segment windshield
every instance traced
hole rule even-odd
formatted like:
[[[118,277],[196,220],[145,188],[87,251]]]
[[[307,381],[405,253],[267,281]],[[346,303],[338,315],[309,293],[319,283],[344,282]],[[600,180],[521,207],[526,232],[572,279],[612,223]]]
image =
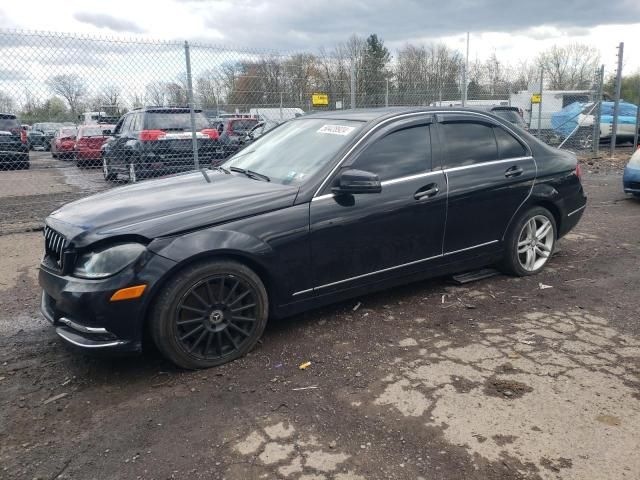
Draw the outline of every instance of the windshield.
[[[76,129],[74,128],[64,128],[60,130],[60,137],[72,137],[76,135]]]
[[[37,123],[39,124],[34,124],[33,129],[33,130],[44,131],[50,131],[54,130],[58,128],[60,124],[56,123]]]
[[[355,137],[362,128],[364,122],[340,120],[320,119],[304,119],[286,123],[259,139],[224,163],[225,168],[236,167],[253,171],[268,176],[272,181],[284,184],[300,184],[318,171],[335,156],[337,152]]]
[[[178,130],[182,131],[191,130],[191,126],[190,113],[188,111],[175,113],[165,112],[147,112],[145,129],[150,130]],[[195,120],[196,130],[200,130],[209,128],[209,123],[203,113],[199,112],[195,114]]]
[[[259,122],[254,119],[243,119],[241,120],[233,120],[229,123],[231,123],[231,130],[234,132],[238,132],[247,131],[253,128]]]
[[[80,137],[103,136],[104,135],[103,130],[103,127],[90,127],[91,128],[84,128],[80,129],[79,134]],[[105,126],[104,128],[108,128],[108,126]]]

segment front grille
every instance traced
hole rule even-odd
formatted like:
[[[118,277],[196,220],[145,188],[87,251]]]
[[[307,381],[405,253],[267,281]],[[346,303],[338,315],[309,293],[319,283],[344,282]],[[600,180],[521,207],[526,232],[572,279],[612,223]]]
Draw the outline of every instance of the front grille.
[[[66,239],[61,234],[46,225],[44,229],[45,247],[45,257],[54,262],[58,269],[63,270],[64,264],[64,250],[67,245]]]

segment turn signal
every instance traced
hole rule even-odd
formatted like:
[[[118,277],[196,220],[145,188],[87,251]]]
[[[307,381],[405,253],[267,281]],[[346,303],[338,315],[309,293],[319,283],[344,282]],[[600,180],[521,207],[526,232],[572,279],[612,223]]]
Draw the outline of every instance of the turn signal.
[[[118,301],[125,300],[140,298],[146,289],[146,285],[139,285],[121,289],[117,291],[111,296],[110,301]]]

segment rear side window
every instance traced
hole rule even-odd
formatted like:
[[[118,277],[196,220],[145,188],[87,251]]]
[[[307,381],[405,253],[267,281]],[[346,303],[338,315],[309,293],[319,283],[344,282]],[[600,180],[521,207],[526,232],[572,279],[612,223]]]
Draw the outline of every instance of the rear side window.
[[[16,117],[12,115],[0,115],[0,131],[10,131],[21,128]]]
[[[499,127],[494,127],[494,131],[498,145],[499,159],[505,159],[523,157],[528,155],[527,149],[514,137],[510,133]]]
[[[427,124],[395,131],[378,140],[366,149],[353,164],[352,168],[368,171],[377,174],[381,181],[422,173],[431,169],[431,151],[430,128]]]
[[[451,121],[440,124],[444,144],[447,150],[445,168],[451,168],[455,167],[466,166],[498,159],[497,145],[492,126],[482,123],[470,121]]]
[[[169,112],[148,112],[145,116],[145,124],[144,129],[149,130],[184,131],[191,131],[191,123],[189,111]],[[209,127],[209,123],[204,114],[200,112],[195,112],[195,124],[198,131]]]

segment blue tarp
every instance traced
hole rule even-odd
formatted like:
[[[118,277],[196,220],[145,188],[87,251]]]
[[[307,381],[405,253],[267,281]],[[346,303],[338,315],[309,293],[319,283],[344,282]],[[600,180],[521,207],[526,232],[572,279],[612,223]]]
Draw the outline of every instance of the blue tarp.
[[[594,105],[580,102],[575,102],[568,105],[561,110],[552,114],[551,124],[553,129],[558,133],[564,136],[568,135],[577,127],[579,114],[588,105]],[[637,111],[637,106],[631,103],[625,102],[620,102],[619,107],[618,124],[635,124]],[[601,124],[611,124],[613,120],[613,114],[614,102],[604,101],[601,106]],[[595,115],[595,107],[591,113]]]

